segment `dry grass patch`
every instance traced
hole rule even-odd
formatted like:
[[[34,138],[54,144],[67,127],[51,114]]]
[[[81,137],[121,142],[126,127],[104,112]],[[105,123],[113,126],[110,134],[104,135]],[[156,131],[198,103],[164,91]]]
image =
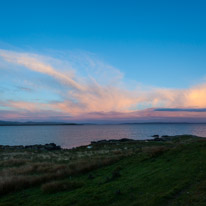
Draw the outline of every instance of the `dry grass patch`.
[[[31,163],[27,165],[17,167],[5,168],[0,172],[0,196],[8,193],[17,191],[41,184],[46,183],[53,180],[57,180],[64,179],[70,176],[78,174],[83,173],[89,172],[93,170],[113,163],[117,161],[122,157],[113,156],[112,157],[102,158],[98,158],[91,159],[93,158],[82,160],[84,159],[76,160],[69,164],[44,163]],[[67,187],[62,183],[61,181],[62,188]],[[55,187],[53,185],[58,184],[51,184],[51,187]],[[42,189],[46,191],[50,189]]]
[[[0,162],[0,166],[3,167],[11,167],[20,166],[25,164],[29,161],[28,160],[22,159],[7,159],[9,160],[4,160]]]
[[[50,173],[54,173],[58,171],[66,168],[66,165],[61,165],[49,163],[31,163],[29,164],[17,167],[4,168],[0,173],[1,176],[16,175],[22,175],[37,174]]]
[[[165,146],[152,146],[150,147],[144,147],[143,146],[142,151],[149,155],[149,157],[156,157],[160,155],[169,150],[169,148]]]
[[[109,165],[121,159],[122,156],[115,156],[117,157],[113,157],[93,159],[91,158],[86,160],[82,160],[76,161],[70,164],[69,167],[71,171],[72,174],[75,174],[88,172],[104,166]]]
[[[63,180],[61,181],[55,181],[43,184],[41,188],[44,193],[54,193],[69,190],[69,191],[79,188],[83,186],[83,183],[81,182],[75,181]]]

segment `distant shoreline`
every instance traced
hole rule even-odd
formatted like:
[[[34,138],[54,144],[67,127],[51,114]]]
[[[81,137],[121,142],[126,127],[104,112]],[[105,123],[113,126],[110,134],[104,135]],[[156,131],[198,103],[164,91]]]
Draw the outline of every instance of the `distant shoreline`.
[[[154,124],[152,125],[159,124],[206,124],[206,122],[149,122],[131,123],[69,123],[59,122],[61,123],[55,122],[16,122],[4,121],[0,121],[0,126],[74,126],[91,125],[137,125]]]
[[[0,124],[0,126],[80,126],[85,124],[65,124],[67,123],[63,124],[26,124],[22,123],[24,124]]]

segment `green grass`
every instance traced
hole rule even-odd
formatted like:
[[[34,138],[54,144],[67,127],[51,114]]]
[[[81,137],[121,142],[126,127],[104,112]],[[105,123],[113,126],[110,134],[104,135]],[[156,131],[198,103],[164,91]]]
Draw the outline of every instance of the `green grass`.
[[[177,137],[174,141],[166,142],[153,142],[123,143],[120,145],[104,145],[98,146],[97,151],[93,147],[93,153],[87,161],[90,161],[98,156],[96,152],[100,151],[103,148],[111,151],[107,154],[101,156],[105,158],[110,156],[115,157],[113,149],[128,147],[121,150],[121,157],[114,160],[106,164],[98,165],[82,171],[63,176],[59,179],[50,179],[28,187],[25,189],[20,189],[1,196],[0,201],[0,206],[18,205],[25,206],[47,205],[56,206],[103,206],[107,205],[116,206],[149,206],[182,205],[186,206],[195,205],[206,205],[206,140],[187,136]],[[58,161],[53,159],[51,164],[60,164],[61,160]],[[15,166],[9,165],[13,168],[22,168],[22,164]],[[46,188],[50,191],[49,185],[52,185],[51,192],[47,192],[42,188]],[[0,170],[9,169],[8,164]],[[73,162],[80,161],[75,157]],[[32,173],[32,175],[40,175],[40,173]],[[85,148],[81,148],[81,152],[86,150]],[[63,156],[70,156],[66,152]],[[69,161],[63,164],[70,165]],[[71,155],[75,156],[75,150]]]

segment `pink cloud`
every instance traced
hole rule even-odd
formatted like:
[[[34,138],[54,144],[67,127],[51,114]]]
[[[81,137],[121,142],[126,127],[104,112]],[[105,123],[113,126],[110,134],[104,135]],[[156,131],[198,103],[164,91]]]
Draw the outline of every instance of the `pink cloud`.
[[[204,118],[206,113],[204,112],[175,111],[171,112],[165,111],[157,111],[148,108],[168,108],[202,108],[206,107],[206,83],[204,84],[194,86],[187,89],[173,89],[150,87],[148,90],[148,87],[142,88],[136,87],[132,90],[127,89],[121,75],[114,68],[102,63],[97,63],[90,58],[88,61],[91,67],[100,66],[102,71],[104,67],[111,71],[111,73],[114,77],[109,76],[108,78],[113,80],[108,83],[104,78],[106,79],[105,72],[102,76],[101,81],[92,77],[86,77],[75,74],[75,68],[69,66],[64,68],[64,70],[58,69],[63,64],[60,60],[56,61],[61,63],[59,67],[55,66],[48,62],[48,58],[39,55],[27,53],[22,53],[4,50],[0,50],[0,55],[4,61],[14,66],[16,65],[24,67],[31,71],[44,74],[52,78],[63,86],[64,90],[59,89],[57,92],[61,100],[57,100],[44,102],[41,103],[33,101],[13,100],[2,100],[1,106],[2,110],[10,109],[10,111],[14,111],[16,112],[13,118],[22,118],[21,114],[25,118],[35,118],[35,113],[46,115],[45,117],[52,118],[58,114],[58,116],[68,120],[93,119],[113,119],[136,120],[143,119],[141,120],[168,118]],[[8,112],[8,116],[3,118],[11,118],[12,114]],[[140,110],[141,107],[148,109]],[[51,113],[48,115],[47,111]],[[68,63],[67,65],[72,65]]]

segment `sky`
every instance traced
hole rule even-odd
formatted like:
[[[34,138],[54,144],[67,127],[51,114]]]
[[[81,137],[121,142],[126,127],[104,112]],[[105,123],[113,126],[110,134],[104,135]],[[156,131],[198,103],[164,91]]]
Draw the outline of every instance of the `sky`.
[[[154,1],[148,0],[143,1],[133,0],[106,0],[102,1],[88,0],[77,0],[73,1],[67,0],[41,0],[30,1],[0,0],[0,120],[35,121],[97,122],[206,122],[206,2],[202,0],[183,0],[179,1],[161,0]]]

